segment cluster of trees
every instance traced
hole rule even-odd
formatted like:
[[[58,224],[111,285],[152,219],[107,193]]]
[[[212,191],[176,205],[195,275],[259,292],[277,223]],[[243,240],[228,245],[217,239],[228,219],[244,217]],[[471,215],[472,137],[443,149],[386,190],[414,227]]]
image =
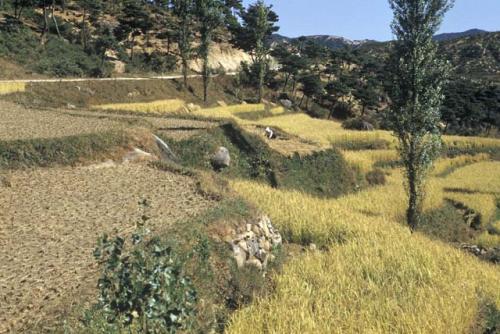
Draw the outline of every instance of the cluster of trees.
[[[500,128],[500,85],[493,83],[486,84],[477,82],[463,78],[453,78],[444,88],[445,98],[442,109],[442,120],[445,125],[445,133],[453,134],[468,135],[490,134],[492,130]]]
[[[323,115],[317,113],[316,116],[335,116],[339,118],[345,118],[353,115],[353,110],[359,109],[359,116],[364,117],[367,110],[377,110],[384,96],[382,75],[383,67],[379,61],[370,55],[361,53],[357,50],[346,48],[334,50],[322,46],[315,41],[303,37],[294,40],[289,44],[280,44],[273,49],[272,54],[279,64],[278,70],[280,78],[276,84],[279,88],[282,94],[292,100],[296,100],[299,106],[309,110],[312,102],[317,105],[322,107]],[[299,91],[303,94],[297,97]]]
[[[0,8],[12,11],[12,17],[18,25],[23,22],[23,14],[41,9],[42,16],[40,41],[44,43],[48,37],[48,33],[54,30],[58,37],[80,44],[86,52],[99,56],[104,66],[107,51],[125,49],[131,64],[136,56],[134,51],[139,45],[145,48],[152,46],[150,42],[152,35],[165,44],[167,52],[143,53],[141,61],[149,61],[158,64],[157,69],[166,68],[172,69],[179,61],[186,86],[190,61],[195,58],[202,60],[202,73],[204,85],[204,99],[207,100],[209,80],[212,72],[209,63],[209,53],[212,42],[219,40],[231,32],[231,43],[252,55],[252,66],[258,74],[258,97],[262,98],[270,50],[267,40],[270,35],[279,29],[274,25],[278,20],[276,13],[261,0],[245,8],[240,0],[115,0],[111,1],[97,0],[2,0]],[[75,41],[73,36],[66,35],[60,30],[61,21],[57,18],[56,10],[63,12],[68,9],[76,9],[80,12],[81,20],[79,24],[79,38]],[[178,48],[170,47],[175,42]],[[109,20],[110,16],[117,20]]]

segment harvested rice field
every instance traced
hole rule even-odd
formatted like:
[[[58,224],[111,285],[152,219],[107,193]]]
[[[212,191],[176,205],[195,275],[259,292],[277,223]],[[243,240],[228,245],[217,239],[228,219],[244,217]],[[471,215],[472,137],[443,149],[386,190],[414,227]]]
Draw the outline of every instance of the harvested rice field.
[[[82,134],[87,134],[117,129],[124,128],[125,124],[116,120],[111,120],[73,116],[59,111],[49,110],[41,110],[27,109],[21,106],[5,102],[0,102],[0,140],[23,140],[37,138],[52,138],[63,137]]]
[[[119,130],[132,127],[145,127],[160,131],[175,139],[183,139],[196,133],[196,130],[209,128],[219,125],[215,122],[175,118],[153,117],[146,117],[68,110],[42,110],[28,109],[18,105],[1,101],[0,106],[0,141],[17,140],[24,140],[38,138],[58,138],[70,136],[103,132],[113,130]]]
[[[151,203],[146,213],[150,218],[147,227],[157,233],[179,220],[191,218],[214,204],[197,193],[193,179],[162,171],[140,164],[125,164],[106,168],[101,166],[74,168],[57,168],[14,171],[4,176],[7,182],[0,186],[0,253],[4,254],[0,259],[0,333],[15,332],[51,332],[53,323],[61,319],[76,305],[81,305],[81,301],[95,298],[98,269],[92,254],[97,238],[104,233],[115,233],[126,234],[134,230],[135,224],[143,213],[138,201],[146,199]]]

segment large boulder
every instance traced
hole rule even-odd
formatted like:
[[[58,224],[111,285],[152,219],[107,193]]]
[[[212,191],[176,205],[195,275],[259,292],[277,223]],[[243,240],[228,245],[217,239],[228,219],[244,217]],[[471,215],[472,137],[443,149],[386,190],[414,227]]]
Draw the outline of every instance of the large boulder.
[[[280,104],[284,107],[288,109],[291,109],[293,106],[293,102],[287,99],[281,99],[280,102]]]
[[[215,152],[211,158],[211,163],[214,168],[219,170],[220,169],[226,168],[230,166],[231,160],[230,154],[228,149],[224,147],[219,147],[216,152]]]

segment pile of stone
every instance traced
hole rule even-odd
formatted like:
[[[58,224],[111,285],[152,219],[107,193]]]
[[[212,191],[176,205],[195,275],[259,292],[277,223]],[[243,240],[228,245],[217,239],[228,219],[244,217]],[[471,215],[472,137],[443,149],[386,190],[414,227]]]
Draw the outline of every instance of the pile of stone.
[[[269,262],[272,262],[275,258],[271,251],[282,244],[282,238],[279,232],[272,225],[269,217],[263,215],[254,223],[246,224],[246,230],[238,234],[232,242],[233,254],[239,268],[247,266],[254,266],[261,270],[265,270],[267,267]]]

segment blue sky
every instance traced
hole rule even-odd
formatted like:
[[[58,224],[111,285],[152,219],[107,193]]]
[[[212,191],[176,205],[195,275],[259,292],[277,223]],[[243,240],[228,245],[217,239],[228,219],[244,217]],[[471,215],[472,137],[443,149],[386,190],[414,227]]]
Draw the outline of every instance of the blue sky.
[[[391,40],[392,36],[389,25],[392,19],[392,14],[387,0],[265,0],[267,4],[272,4],[280,17],[280,34],[291,37],[296,37],[302,35],[324,34],[341,36],[352,39]],[[440,32],[459,32],[474,28],[492,31],[500,31],[500,0],[456,0],[455,6],[447,15]],[[245,5],[254,2],[253,0],[244,0]]]

